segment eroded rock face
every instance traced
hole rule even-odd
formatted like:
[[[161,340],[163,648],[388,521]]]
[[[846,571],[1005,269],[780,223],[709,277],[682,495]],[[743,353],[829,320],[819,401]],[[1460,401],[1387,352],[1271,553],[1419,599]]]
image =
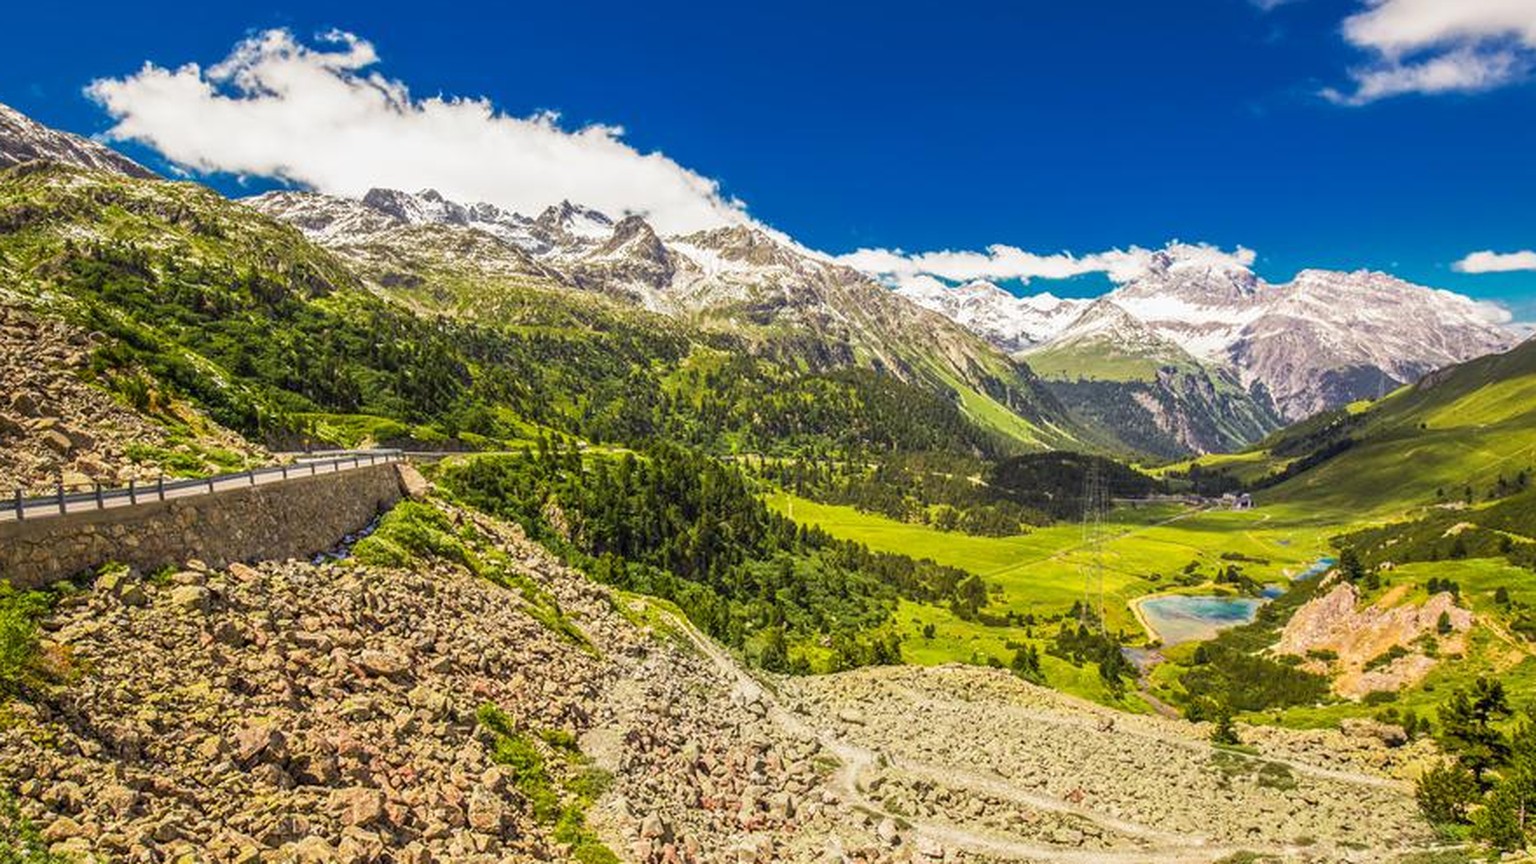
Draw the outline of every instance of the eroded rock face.
[[[1312,671],[1333,676],[1333,688],[1339,695],[1356,698],[1377,690],[1398,690],[1424,679],[1437,661],[1424,652],[1424,639],[1438,639],[1438,649],[1458,653],[1473,622],[1473,612],[1457,606],[1453,595],[1441,591],[1419,606],[1401,602],[1409,586],[1398,586],[1369,606],[1361,607],[1359,593],[1352,584],[1342,583],[1301,607],[1287,624],[1275,649],[1277,653],[1313,658],[1304,665]],[[1402,654],[1381,666],[1371,663],[1396,649]],[[1436,633],[1442,613],[1452,626],[1449,634]],[[1319,652],[1334,652],[1336,659],[1319,659]]]

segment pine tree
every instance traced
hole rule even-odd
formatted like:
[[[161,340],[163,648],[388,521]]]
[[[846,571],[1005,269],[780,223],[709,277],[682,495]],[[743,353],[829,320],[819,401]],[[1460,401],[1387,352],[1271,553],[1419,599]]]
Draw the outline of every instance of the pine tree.
[[[1437,633],[1441,635],[1449,635],[1454,629],[1448,611],[1442,611],[1437,619],[1436,628]]]
[[[1226,701],[1216,703],[1213,716],[1214,725],[1210,736],[1213,743],[1230,746],[1235,746],[1241,744],[1241,739],[1236,730],[1231,707]]]
[[[1421,812],[1431,822],[1437,824],[1458,824],[1466,822],[1470,806],[1478,802],[1479,792],[1477,780],[1466,768],[1455,762],[1439,764],[1424,773],[1416,784],[1415,797]]]
[[[1501,682],[1479,677],[1469,690],[1458,689],[1440,709],[1441,743],[1480,784],[1485,783],[1485,773],[1506,763],[1510,756],[1510,744],[1504,735],[1493,726],[1493,722],[1509,717],[1510,711]]]
[[[1536,834],[1536,787],[1536,728],[1529,717],[1520,724],[1510,740],[1510,762],[1499,770],[1498,780],[1483,807],[1473,818],[1473,836],[1503,851],[1516,851],[1526,847]]]
[[[1344,578],[1351,583],[1358,583],[1365,574],[1365,569],[1358,554],[1354,548],[1350,547],[1343,550],[1340,555],[1339,568]]]
[[[1012,670],[1022,678],[1033,683],[1044,684],[1044,677],[1038,652],[1034,646],[1026,644],[1018,648],[1015,652],[1011,665]]]

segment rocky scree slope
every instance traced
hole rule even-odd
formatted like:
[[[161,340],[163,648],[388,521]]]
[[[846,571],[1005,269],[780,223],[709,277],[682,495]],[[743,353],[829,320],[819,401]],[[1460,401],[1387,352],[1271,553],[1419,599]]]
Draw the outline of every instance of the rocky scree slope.
[[[825,758],[814,738],[789,736],[766,720],[760,696],[730,698],[735,681],[677,640],[659,638],[617,598],[562,566],[513,527],[445,506],[460,536],[475,536],[479,553],[511,562],[499,585],[440,559],[408,569],[287,561],[210,571],[196,562],[160,580],[112,570],[86,592],[66,597],[45,624],[44,653],[68,673],[44,692],[10,704],[0,725],[0,780],[55,851],[83,860],[150,860],[410,862],[603,859],[600,842],[629,862],[818,860],[831,837],[852,861],[891,860],[891,849],[824,788]]]
[[[1387,860],[1436,843],[1419,818],[1406,781],[1430,745],[1389,749],[1373,734],[1347,735],[1336,730],[1303,732],[1266,728],[1243,729],[1243,736],[1262,755],[1254,756],[1210,747],[1202,724],[1120,713],[1088,704],[990,670],[951,666],[925,669],[901,667],[787,681],[782,695],[789,704],[835,732],[835,750],[861,766],[857,785],[878,807],[925,827],[931,836],[964,837],[972,844],[1030,860],[1125,861],[1212,860],[1244,850],[1296,861]]]
[[[885,861],[1210,861],[1247,848],[1298,861],[1382,860],[1426,842],[1401,777],[1418,749],[1387,750],[1376,738],[1245,729],[1263,759],[1211,749],[1202,726],[1116,714],[1018,681],[1003,671],[964,667],[871,669],[820,678],[756,680],[679,616],[655,601],[616,595],[567,569],[514,527],[440,502],[431,505],[478,562],[501,562],[475,576],[458,556],[418,560],[405,570],[346,561],[272,562],[213,571],[196,562],[154,579],[109,570],[88,590],[65,596],[43,626],[54,682],[6,706],[0,729],[0,780],[54,851],[82,860],[151,860],[392,862],[565,860],[654,862]]]
[[[165,398],[157,417],[122,402],[102,387],[87,383],[92,353],[108,341],[103,337],[0,299],[0,494],[22,488],[37,495],[51,492],[58,481],[70,488],[98,483],[109,486],[156,478],[174,462],[174,471],[206,473],[235,470],[270,460],[268,453],[213,423],[186,405]],[[145,399],[162,400],[145,389]]]

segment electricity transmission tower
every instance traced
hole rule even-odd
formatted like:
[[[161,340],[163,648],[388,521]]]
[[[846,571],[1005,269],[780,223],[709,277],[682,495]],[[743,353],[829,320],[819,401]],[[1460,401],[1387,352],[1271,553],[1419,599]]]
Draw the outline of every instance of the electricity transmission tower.
[[[1079,617],[1080,624],[1087,625],[1091,612],[1097,612],[1097,628],[1102,632],[1105,626],[1104,563],[1103,551],[1104,537],[1104,517],[1108,507],[1108,496],[1099,461],[1090,456],[1084,480],[1082,523],[1082,547],[1088,557],[1082,566],[1083,578],[1083,595]]]

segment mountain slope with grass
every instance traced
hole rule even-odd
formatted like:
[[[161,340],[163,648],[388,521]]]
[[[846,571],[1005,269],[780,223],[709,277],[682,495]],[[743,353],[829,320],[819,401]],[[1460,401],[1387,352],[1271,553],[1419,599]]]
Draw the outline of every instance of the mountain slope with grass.
[[[447,268],[442,252],[425,262],[404,252],[380,269],[362,267],[316,245],[295,230],[193,184],[135,179],[52,163],[34,162],[0,172],[0,270],[12,301],[106,336],[92,360],[108,387],[142,375],[153,387],[203,408],[215,421],[263,443],[287,447],[310,439],[348,446],[367,440],[461,447],[494,446],[556,432],[598,441],[632,442],[660,436],[717,450],[794,451],[800,448],[948,449],[975,454],[1044,446],[1040,427],[963,382],[953,366],[927,359],[927,375],[897,376],[878,364],[806,361],[809,356],[844,350],[805,336],[802,346],[756,352],[743,335],[705,328],[535,277],[488,278]],[[388,290],[382,272],[411,275]],[[1020,392],[999,383],[999,399]]]
[[[1252,394],[1232,371],[1218,365],[1203,363],[1173,339],[1161,334],[1106,297],[1091,303],[1066,333],[1027,354],[1028,361],[1068,410],[1098,427],[1111,431],[1129,450],[1169,459],[1188,453],[1224,452],[1239,449],[1279,428],[1283,423],[1268,399]]]
[[[490,324],[511,310],[495,299],[510,291],[522,297],[536,291],[551,302],[584,305],[598,299],[613,301],[612,310],[645,310],[649,325],[690,331],[734,346],[744,353],[819,372],[870,370],[953,400],[973,423],[1021,448],[1098,446],[1109,438],[1076,424],[1025,366],[960,327],[885,290],[861,274],[757,227],[733,226],[662,238],[638,215],[616,220],[566,201],[531,219],[484,204],[467,205],[446,200],[431,189],[415,194],[376,188],[359,200],[302,192],[273,192],[245,200],[251,207],[300,227],[313,240],[353,263],[380,293],[403,298],[426,309],[468,315]],[[657,324],[663,314],[677,323]]]
[[[1194,461],[1177,467],[1180,474],[1193,466],[1208,484],[1228,476],[1237,485],[1266,487],[1265,499],[1331,513],[1349,514],[1352,522],[1394,516],[1427,507],[1472,507],[1506,494],[1516,477],[1536,465],[1536,342],[1528,341],[1511,350],[1442,369],[1373,403],[1361,403],[1324,414],[1279,432],[1248,453]]]

